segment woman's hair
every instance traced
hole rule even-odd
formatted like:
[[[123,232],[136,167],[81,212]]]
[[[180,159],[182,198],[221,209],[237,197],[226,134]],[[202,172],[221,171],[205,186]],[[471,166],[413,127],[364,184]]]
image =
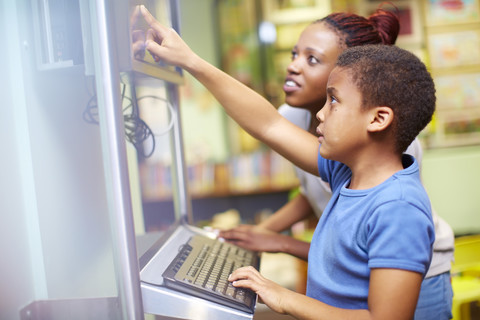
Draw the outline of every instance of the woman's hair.
[[[400,28],[398,17],[393,12],[378,8],[372,15],[367,18],[351,13],[342,12],[332,13],[325,17],[314,22],[319,23],[323,22],[338,34],[341,46],[351,47],[368,44],[384,44],[391,45],[395,44]]]

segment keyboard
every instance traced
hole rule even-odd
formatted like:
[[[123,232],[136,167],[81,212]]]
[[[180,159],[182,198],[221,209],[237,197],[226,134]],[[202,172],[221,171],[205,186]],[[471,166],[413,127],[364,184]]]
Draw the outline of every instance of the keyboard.
[[[194,235],[187,243],[181,246],[179,252],[172,262],[167,268],[162,275],[166,286],[176,290],[246,312],[250,313],[254,313],[256,299],[256,295],[253,291],[243,288],[235,288],[227,279],[230,274],[235,270],[244,266],[253,266],[258,270],[259,259],[258,254],[251,251],[240,248],[234,245],[198,235]]]

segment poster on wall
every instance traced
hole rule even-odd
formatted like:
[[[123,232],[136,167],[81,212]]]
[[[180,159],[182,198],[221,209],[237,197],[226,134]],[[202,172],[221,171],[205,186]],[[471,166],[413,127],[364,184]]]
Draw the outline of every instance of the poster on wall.
[[[480,22],[479,11],[479,0],[427,0],[426,17],[426,21],[427,25],[432,26],[448,24]]]
[[[480,73],[473,73],[471,74],[458,74],[454,75],[438,76],[434,78],[437,98],[437,108],[446,109],[463,109],[476,108],[480,110],[480,85]]]
[[[434,77],[436,90],[437,102],[436,118],[435,143],[435,147],[460,146],[476,144],[480,143],[480,92],[478,89],[480,86],[480,72],[472,73],[450,74],[447,75]]]
[[[432,68],[444,68],[477,65],[480,63],[480,31],[476,30],[465,30],[467,31],[450,32],[435,34],[431,34],[428,39],[431,64]]]

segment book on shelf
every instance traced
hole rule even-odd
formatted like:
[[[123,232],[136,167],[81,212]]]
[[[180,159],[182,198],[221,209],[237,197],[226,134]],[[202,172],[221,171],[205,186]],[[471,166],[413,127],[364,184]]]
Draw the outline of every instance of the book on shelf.
[[[287,160],[278,154],[270,150],[262,150],[251,153],[232,156],[224,163],[203,162],[187,165],[188,189],[193,197],[229,195],[283,190],[287,190],[298,185],[298,180],[295,173],[294,166]],[[166,200],[172,197],[172,177],[170,165],[159,162],[146,162],[141,165],[140,176],[143,198],[147,200]]]

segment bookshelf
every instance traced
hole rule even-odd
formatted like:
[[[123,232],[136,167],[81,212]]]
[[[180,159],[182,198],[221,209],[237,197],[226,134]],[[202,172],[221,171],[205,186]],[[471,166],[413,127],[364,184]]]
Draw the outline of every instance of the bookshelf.
[[[203,162],[187,165],[188,186],[191,198],[209,198],[246,195],[288,191],[298,186],[298,182],[293,165],[276,153],[270,150],[261,150],[246,154],[241,154],[230,157],[226,163],[217,163]],[[159,201],[168,201],[172,195],[172,183],[170,166],[161,162],[143,162],[140,167],[140,177],[143,197],[144,201],[152,202]]]
[[[195,223],[211,219],[214,214],[233,209],[238,211],[242,217],[243,222],[254,223],[256,214],[266,210],[271,211],[277,210],[287,202],[290,191],[298,187],[299,183],[293,165],[277,153],[269,149],[264,149],[249,153],[232,156],[225,163],[200,162],[192,164],[187,164],[187,188],[192,201],[192,209]],[[149,230],[155,230],[162,229],[162,225],[173,219],[173,215],[166,217],[165,213],[174,212],[172,190],[173,184],[170,165],[157,161],[144,161],[140,166],[140,176],[145,224]],[[162,215],[157,214],[162,211]]]

